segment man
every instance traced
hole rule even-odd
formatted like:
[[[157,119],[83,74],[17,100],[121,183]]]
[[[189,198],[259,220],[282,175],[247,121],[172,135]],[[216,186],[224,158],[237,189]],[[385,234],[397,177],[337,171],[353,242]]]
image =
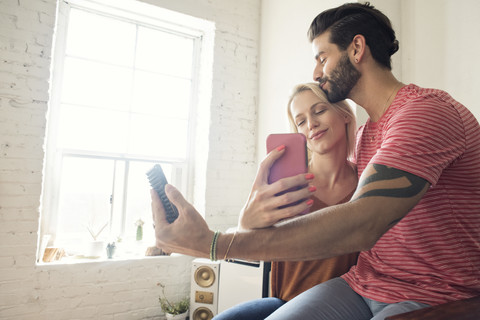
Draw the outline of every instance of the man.
[[[282,147],[269,154],[261,165],[252,192],[244,210],[270,211],[271,220],[258,222],[258,229],[231,234],[223,234],[211,231],[192,206],[170,185],[166,193],[181,212],[179,219],[169,226],[165,223],[164,212],[156,195],[151,194],[158,246],[173,251],[204,257],[223,257],[270,260],[298,260],[319,259],[362,250],[357,264],[345,275],[314,287],[295,298],[270,315],[269,319],[383,319],[388,316],[428,306],[479,295],[480,289],[480,125],[469,111],[443,91],[402,84],[391,73],[390,58],[399,48],[388,18],[368,4],[351,3],[325,11],[315,18],[309,30],[316,63],[313,75],[332,103],[349,97],[366,110],[370,118],[357,136],[356,161],[360,183],[350,202],[326,208],[307,215],[282,221],[303,211],[309,204],[305,201],[293,207],[279,209],[282,205],[309,197],[308,185],[299,191],[275,197],[282,190],[308,183],[308,176],[295,176],[270,185],[266,183],[270,166],[283,152]]]

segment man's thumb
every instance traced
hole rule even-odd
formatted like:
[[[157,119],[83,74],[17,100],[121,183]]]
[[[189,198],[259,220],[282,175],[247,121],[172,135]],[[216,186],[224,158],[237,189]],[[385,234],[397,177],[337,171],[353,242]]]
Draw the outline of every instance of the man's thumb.
[[[170,184],[166,184],[165,187],[165,192],[169,200],[177,207],[182,204],[185,200],[179,190],[174,187],[174,186]]]

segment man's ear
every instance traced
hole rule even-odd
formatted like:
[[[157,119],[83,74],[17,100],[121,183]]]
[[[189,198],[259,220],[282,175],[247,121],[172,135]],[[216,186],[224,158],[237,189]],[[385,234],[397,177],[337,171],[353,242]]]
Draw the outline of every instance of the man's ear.
[[[362,59],[364,55],[366,47],[366,41],[364,36],[360,34],[356,35],[355,35],[350,45],[350,51],[352,56],[352,60],[356,63],[359,63]]]

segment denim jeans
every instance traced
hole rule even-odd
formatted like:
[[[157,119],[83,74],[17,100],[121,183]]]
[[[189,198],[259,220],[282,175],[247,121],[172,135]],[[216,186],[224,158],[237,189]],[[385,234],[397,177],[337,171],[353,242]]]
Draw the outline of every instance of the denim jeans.
[[[337,320],[382,320],[390,316],[430,306],[412,301],[405,301],[397,303],[384,303],[365,298],[359,295],[351,289],[349,285],[341,278],[335,278],[318,285],[308,290],[289,301],[285,302],[277,298],[267,298],[254,300],[240,304],[217,315],[213,320],[294,320],[298,319]]]
[[[349,285],[341,278],[334,278],[310,289],[299,295],[278,309],[265,319],[270,320],[313,319],[320,320],[382,320],[389,316],[427,307],[429,305],[411,301],[405,301],[393,304],[378,302],[361,296],[351,289]]]
[[[277,298],[265,298],[257,299],[245,302],[237,305],[231,308],[224,311],[213,318],[212,320],[263,320],[280,307],[286,302],[282,300]]]

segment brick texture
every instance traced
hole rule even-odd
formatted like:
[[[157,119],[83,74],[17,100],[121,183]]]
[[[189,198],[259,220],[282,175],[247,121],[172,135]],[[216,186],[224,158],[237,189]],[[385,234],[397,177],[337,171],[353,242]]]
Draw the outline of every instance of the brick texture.
[[[36,261],[43,173],[44,145],[49,99],[50,72],[57,7],[57,0],[1,0],[0,5],[0,285],[0,319],[164,319],[157,300],[161,290],[156,284],[161,281],[167,285],[171,296],[180,297],[189,293],[191,258],[182,256],[116,261],[102,261],[64,265],[57,264],[37,265]],[[258,85],[258,58],[260,15],[260,0],[198,0],[156,1],[144,1],[215,22],[214,58],[212,80],[213,89],[206,127],[208,133],[205,137],[203,153],[203,172],[196,173],[198,187],[195,194],[211,227],[223,230],[236,224],[238,213],[247,196],[256,171],[255,145]]]

